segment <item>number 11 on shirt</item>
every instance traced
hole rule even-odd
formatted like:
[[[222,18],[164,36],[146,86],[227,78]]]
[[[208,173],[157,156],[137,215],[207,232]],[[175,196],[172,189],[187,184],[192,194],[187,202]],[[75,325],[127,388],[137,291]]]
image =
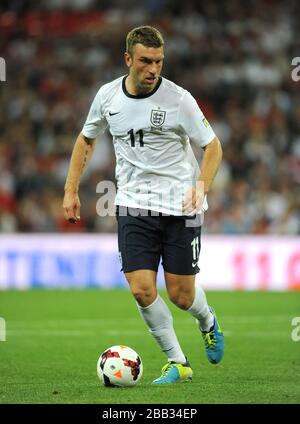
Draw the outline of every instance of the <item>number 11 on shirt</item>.
[[[131,147],[135,147],[135,139],[134,130],[132,129],[128,131],[129,136],[130,134],[131,143]],[[139,142],[141,147],[145,146],[144,145],[143,138],[143,131],[142,129],[138,131],[135,133],[139,135]]]

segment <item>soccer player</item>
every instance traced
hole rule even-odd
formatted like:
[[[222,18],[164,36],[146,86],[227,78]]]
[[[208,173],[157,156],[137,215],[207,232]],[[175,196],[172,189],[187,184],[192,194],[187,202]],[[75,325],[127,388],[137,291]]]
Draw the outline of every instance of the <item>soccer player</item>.
[[[128,68],[128,74],[102,86],[95,96],[85,123],[74,145],[67,178],[63,205],[65,218],[75,224],[80,218],[80,203],[78,192],[81,175],[93,151],[96,138],[108,127],[112,135],[116,158],[117,195],[115,201],[117,211],[119,251],[123,270],[140,313],[160,348],[167,356],[168,362],[162,369],[162,373],[152,384],[168,384],[191,379],[193,372],[174,331],[171,311],[157,292],[156,281],[159,262],[162,258],[167,293],[171,301],[180,308],[195,317],[204,341],[207,357],[211,363],[216,364],[221,361],[224,351],[224,338],[213,309],[208,305],[204,291],[195,281],[195,275],[199,272],[198,263],[200,248],[201,220],[197,219],[207,208],[206,196],[220,164],[223,153],[220,142],[193,97],[189,92],[161,76],[164,57],[164,41],[160,32],[151,26],[142,26],[129,31],[126,42],[125,62]],[[200,170],[190,145],[190,140],[204,150]]]

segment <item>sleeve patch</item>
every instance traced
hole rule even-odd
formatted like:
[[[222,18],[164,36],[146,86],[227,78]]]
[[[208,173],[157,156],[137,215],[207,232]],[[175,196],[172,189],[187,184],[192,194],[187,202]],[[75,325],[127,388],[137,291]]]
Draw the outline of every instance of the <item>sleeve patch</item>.
[[[205,118],[204,117],[202,121],[205,126],[205,127],[209,127],[210,125],[207,119]]]

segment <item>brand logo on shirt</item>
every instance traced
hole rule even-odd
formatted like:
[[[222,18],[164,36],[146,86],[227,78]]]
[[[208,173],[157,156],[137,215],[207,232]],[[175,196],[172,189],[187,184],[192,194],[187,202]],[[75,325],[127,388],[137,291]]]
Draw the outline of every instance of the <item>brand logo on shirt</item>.
[[[166,112],[167,111],[156,110],[152,110],[150,120],[153,125],[157,127],[159,127],[165,122]]]

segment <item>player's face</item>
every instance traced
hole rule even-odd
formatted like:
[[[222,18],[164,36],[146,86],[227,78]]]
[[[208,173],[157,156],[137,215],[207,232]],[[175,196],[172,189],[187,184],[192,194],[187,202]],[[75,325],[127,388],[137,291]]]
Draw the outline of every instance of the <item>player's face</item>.
[[[132,55],[126,52],[125,55],[125,61],[129,69],[129,76],[132,83],[137,93],[147,93],[153,90],[158,81],[158,78],[160,75],[163,63],[164,56],[163,47],[156,48],[150,47],[146,47],[139,43],[134,46]]]

